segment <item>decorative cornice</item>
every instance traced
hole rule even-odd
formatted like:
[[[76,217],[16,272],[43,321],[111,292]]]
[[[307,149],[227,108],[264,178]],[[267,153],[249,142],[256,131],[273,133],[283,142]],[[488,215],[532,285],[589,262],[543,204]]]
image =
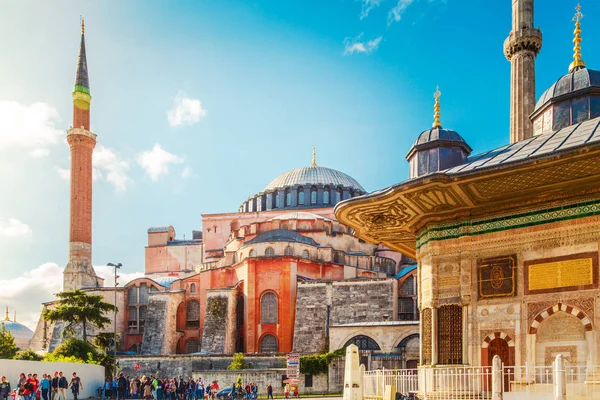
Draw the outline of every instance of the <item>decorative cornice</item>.
[[[96,141],[97,135],[89,131],[82,127],[80,128],[70,128],[67,132],[67,137],[72,136],[79,135],[87,137],[95,141]]]

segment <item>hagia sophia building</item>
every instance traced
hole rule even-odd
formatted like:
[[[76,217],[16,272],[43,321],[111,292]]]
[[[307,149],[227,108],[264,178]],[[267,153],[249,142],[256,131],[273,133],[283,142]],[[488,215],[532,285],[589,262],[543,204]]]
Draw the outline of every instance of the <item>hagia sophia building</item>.
[[[215,354],[266,354],[295,352],[311,353],[342,348],[351,343],[357,344],[366,363],[372,366],[399,367],[416,366],[419,356],[419,315],[416,304],[416,266],[413,260],[385,247],[368,243],[356,237],[353,230],[337,221],[333,209],[337,203],[366,194],[360,183],[345,173],[319,165],[314,147],[312,163],[284,173],[272,180],[263,190],[243,201],[238,210],[228,213],[202,215],[202,231],[193,231],[191,239],[178,239],[173,226],[150,227],[145,252],[145,275],[117,289],[119,351],[132,355]],[[112,304],[115,288],[105,286],[92,267],[92,155],[97,136],[90,131],[91,98],[83,25],[73,98],[73,126],[67,131],[67,140],[71,150],[71,190],[69,258],[64,273],[64,290],[82,289],[90,293],[101,294]],[[63,323],[51,323],[40,318],[31,345],[35,351],[53,351],[62,340]],[[44,303],[44,309],[54,307],[54,302]],[[106,326],[105,331],[112,332],[113,326]]]

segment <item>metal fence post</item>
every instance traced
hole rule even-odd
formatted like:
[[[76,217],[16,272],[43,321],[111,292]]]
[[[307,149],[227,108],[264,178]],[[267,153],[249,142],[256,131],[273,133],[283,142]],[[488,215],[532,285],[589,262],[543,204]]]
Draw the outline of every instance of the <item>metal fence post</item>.
[[[495,355],[492,362],[492,400],[503,400],[503,393],[502,386],[503,382],[502,371],[502,362],[499,356]]]
[[[554,394],[555,400],[566,400],[566,374],[565,361],[562,354],[558,354],[554,362],[553,374]]]

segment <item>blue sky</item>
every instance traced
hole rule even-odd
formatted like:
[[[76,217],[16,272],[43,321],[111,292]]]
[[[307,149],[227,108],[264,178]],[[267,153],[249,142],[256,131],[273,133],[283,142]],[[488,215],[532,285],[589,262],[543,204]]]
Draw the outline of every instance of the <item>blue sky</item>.
[[[79,14],[85,16],[92,103],[92,129],[99,137],[95,155],[93,263],[122,262],[128,274],[143,270],[147,227],[157,225],[174,225],[180,238],[201,227],[202,213],[233,212],[248,195],[258,192],[281,172],[310,164],[312,145],[317,145],[318,163],[350,174],[370,192],[407,179],[406,154],[417,135],[432,124],[434,87],[442,90],[442,125],[457,130],[477,152],[508,143],[510,66],[501,49],[511,27],[510,2],[450,0],[157,1],[106,1],[0,2],[0,184],[0,240],[1,286],[14,288],[12,292],[0,296],[0,303],[24,309],[26,322],[34,321],[40,304],[60,285],[60,268],[66,264],[68,245],[69,182],[63,178],[70,161],[64,134],[72,118],[71,97],[79,39]],[[543,48],[537,59],[537,96],[565,73],[571,60],[574,0],[537,0],[535,18],[544,35]],[[600,1],[581,0],[584,15],[582,53],[588,67],[599,69]],[[21,298],[42,277],[49,278],[38,295]]]

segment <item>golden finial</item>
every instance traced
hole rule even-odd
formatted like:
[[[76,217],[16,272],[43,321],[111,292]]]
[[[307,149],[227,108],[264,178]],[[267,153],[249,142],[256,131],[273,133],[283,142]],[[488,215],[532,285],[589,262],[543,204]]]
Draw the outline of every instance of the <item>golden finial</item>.
[[[317,166],[316,161],[316,146],[313,146],[312,157],[312,165],[313,167]]]
[[[7,305],[6,308],[6,312],[5,321],[10,321],[9,316],[9,310]]]
[[[85,24],[84,19],[81,15],[80,17],[81,28],[81,32],[82,36],[85,32]]]
[[[14,316],[13,321],[16,322],[17,322],[17,314],[15,309],[14,314]]]
[[[574,56],[573,54],[574,61],[570,64],[569,69],[569,74],[576,70],[580,67],[585,67],[585,64],[583,60],[581,60],[581,48],[580,44],[582,40],[580,35],[581,33],[580,22],[584,16],[581,10],[581,6],[578,4],[576,7],[576,12],[573,18],[573,20],[575,23],[574,37],[573,41],[574,45]]]
[[[432,126],[434,128],[443,126],[442,125],[440,121],[440,104],[439,97],[440,99],[442,93],[439,89],[439,86],[436,86],[436,91],[434,94],[435,101],[434,110],[434,122]]]

